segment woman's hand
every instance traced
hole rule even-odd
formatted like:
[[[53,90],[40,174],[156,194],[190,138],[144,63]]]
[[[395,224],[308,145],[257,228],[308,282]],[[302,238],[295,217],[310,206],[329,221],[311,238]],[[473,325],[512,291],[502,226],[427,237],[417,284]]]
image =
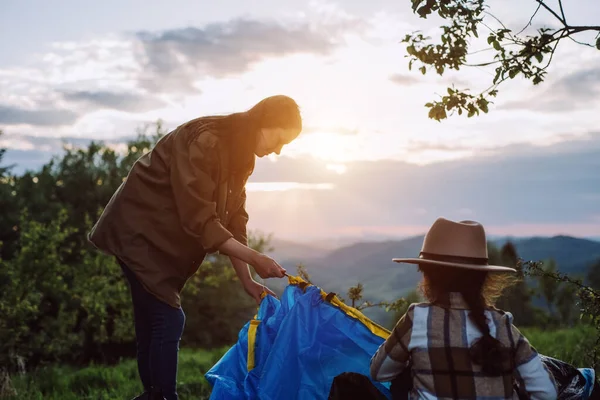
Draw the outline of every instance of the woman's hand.
[[[219,251],[230,256],[241,260],[253,266],[259,276],[264,279],[276,277],[281,278],[285,276],[286,270],[279,265],[275,260],[244,245],[232,238],[230,238],[219,247]]]
[[[274,260],[270,257],[260,253],[257,254],[253,259],[251,263],[257,273],[262,279],[273,278],[282,278],[285,276],[286,270],[282,267]]]
[[[265,286],[251,279],[244,282],[243,281],[243,285],[245,292],[255,300],[258,305],[261,301],[261,294],[264,292],[273,296],[276,296],[275,293]]]

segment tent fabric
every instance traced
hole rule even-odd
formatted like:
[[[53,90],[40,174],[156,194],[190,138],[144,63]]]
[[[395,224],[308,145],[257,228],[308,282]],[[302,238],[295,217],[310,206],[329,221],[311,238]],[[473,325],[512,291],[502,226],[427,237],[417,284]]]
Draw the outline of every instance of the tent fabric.
[[[288,276],[289,283],[280,300],[270,295],[263,296],[256,315],[240,330],[237,343],[204,375],[212,387],[211,400],[278,400],[282,399],[311,400],[327,399],[335,376],[353,373],[363,375],[386,399],[391,399],[390,384],[371,381],[369,371],[370,359],[391,332],[373,322],[356,309],[345,304],[333,294],[328,294],[298,277]],[[597,385],[594,370],[589,368],[577,368],[558,360],[541,355],[543,361],[554,377],[559,389],[558,399],[593,399],[592,392]]]
[[[212,386],[211,400],[261,399],[268,400],[291,399],[304,400],[327,399],[334,377],[348,371],[369,376],[369,359],[389,335],[389,331],[373,322],[356,309],[346,305],[333,294],[328,294],[298,277],[288,276],[289,283],[280,300],[272,296],[264,297],[254,318],[244,325],[238,336],[238,342],[204,375]],[[391,398],[388,383],[372,382],[387,398]]]
[[[540,355],[542,362],[554,377],[558,390],[557,399],[564,400],[586,400],[591,398],[596,379],[594,369],[590,368],[577,368],[569,364],[551,357]]]

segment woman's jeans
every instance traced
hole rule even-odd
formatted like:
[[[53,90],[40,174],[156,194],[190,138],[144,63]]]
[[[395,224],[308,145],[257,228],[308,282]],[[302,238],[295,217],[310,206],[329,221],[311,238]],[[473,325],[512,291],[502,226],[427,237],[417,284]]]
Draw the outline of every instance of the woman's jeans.
[[[134,273],[121,261],[117,259],[129,283],[133,304],[137,351],[137,360],[139,375],[146,392],[160,391],[166,400],[178,400],[176,386],[179,344],[185,324],[185,314],[181,308],[175,308],[159,300],[145,289],[137,279]]]

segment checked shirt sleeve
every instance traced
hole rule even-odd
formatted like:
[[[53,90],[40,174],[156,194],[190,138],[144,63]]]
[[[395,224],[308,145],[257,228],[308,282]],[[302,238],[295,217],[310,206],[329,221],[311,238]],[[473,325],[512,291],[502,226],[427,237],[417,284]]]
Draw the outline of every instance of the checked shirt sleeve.
[[[556,384],[551,373],[542,362],[540,357],[536,350],[530,344],[526,337],[513,325],[511,325],[512,332],[511,332],[515,345],[515,364],[517,368],[517,372],[523,384],[525,389],[533,400],[549,400],[557,398],[557,391]]]
[[[408,347],[410,340],[412,331],[414,310],[414,306],[412,304],[406,313],[398,321],[391,334],[372,357],[370,364],[370,374],[372,379],[378,381],[391,381],[397,376],[401,374],[408,365],[410,354]]]

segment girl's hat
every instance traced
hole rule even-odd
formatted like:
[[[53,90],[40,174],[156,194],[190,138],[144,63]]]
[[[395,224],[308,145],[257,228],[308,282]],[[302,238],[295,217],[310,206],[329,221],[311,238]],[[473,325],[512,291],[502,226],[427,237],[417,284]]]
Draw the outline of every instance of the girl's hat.
[[[416,264],[423,264],[452,267],[495,272],[516,272],[515,269],[503,266],[488,265],[488,256],[486,235],[483,227],[480,223],[473,221],[463,221],[457,222],[448,220],[444,218],[438,218],[430,228],[424,239],[419,258],[394,258],[393,262]]]

